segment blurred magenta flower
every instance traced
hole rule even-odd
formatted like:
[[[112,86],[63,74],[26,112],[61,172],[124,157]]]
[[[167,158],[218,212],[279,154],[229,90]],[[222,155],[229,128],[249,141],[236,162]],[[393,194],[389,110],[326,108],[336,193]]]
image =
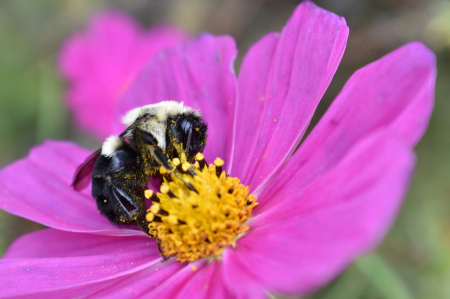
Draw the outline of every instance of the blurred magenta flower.
[[[140,70],[147,63],[160,51],[177,44],[188,40],[187,34],[180,30],[169,25],[160,25],[144,30],[133,20],[123,13],[115,11],[107,11],[93,17],[90,25],[86,32],[75,34],[64,43],[60,55],[60,70],[62,74],[69,82],[69,86],[66,96],[68,108],[73,112],[76,123],[84,130],[102,139],[110,135],[113,112],[117,101]]]
[[[228,173],[241,179],[258,198],[259,205],[255,208],[248,232],[236,242],[236,247],[226,247],[220,259],[204,259],[189,263],[179,263],[173,258],[162,264],[155,241],[136,230],[115,227],[98,214],[95,202],[87,190],[78,193],[69,188],[74,170],[90,152],[70,142],[48,141],[32,150],[29,156],[3,169],[0,174],[0,207],[9,212],[41,223],[52,228],[25,235],[12,244],[0,263],[0,296],[60,297],[83,296],[129,298],[145,297],[172,298],[198,298],[265,297],[269,294],[302,295],[315,291],[335,277],[356,258],[378,244],[392,223],[406,193],[415,162],[413,148],[425,132],[433,107],[436,57],[422,43],[412,42],[361,69],[353,75],[313,131],[294,154],[318,103],[330,82],[342,57],[348,36],[345,20],[306,1],[299,5],[280,34],[269,33],[256,43],[245,56],[238,79],[232,67],[237,52],[233,39],[227,36],[203,35],[189,43],[176,45],[156,55],[137,76],[118,103],[113,116],[104,114],[100,121],[114,119],[111,126],[99,127],[97,114],[104,97],[99,97],[94,83],[87,95],[79,95],[80,106],[71,106],[79,116],[87,106],[96,112],[88,126],[102,134],[121,131],[118,115],[137,106],[167,100],[178,100],[202,111],[209,126],[210,139],[205,154],[209,161],[218,156],[225,160]],[[108,70],[129,56],[118,55],[113,62],[99,55],[98,73],[81,72],[72,78],[74,86],[90,80],[109,80]],[[78,45],[78,51],[86,51],[95,43],[98,51],[112,51],[130,37],[125,33],[105,45],[92,38]],[[127,77],[123,76],[117,86],[126,84]],[[112,26],[123,27],[123,23],[112,21]],[[65,52],[76,51],[66,46]]]

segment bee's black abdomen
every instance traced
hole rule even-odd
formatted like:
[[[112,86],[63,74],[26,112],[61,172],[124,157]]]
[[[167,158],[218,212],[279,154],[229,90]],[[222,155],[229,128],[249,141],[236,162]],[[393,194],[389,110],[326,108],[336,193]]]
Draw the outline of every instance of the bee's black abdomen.
[[[136,165],[138,160],[139,155],[127,146],[122,148],[123,149],[118,149],[112,157],[107,157],[103,155],[100,155],[95,164],[94,169],[92,175],[93,178],[96,177],[106,176],[108,173],[112,173],[121,171],[122,169],[127,167]]]
[[[113,157],[107,157],[102,155],[97,159],[93,174],[92,196],[96,199],[97,206],[101,214],[105,215],[109,221],[117,224],[130,223],[134,223],[138,215],[146,213],[143,209],[143,195],[145,187],[147,183],[147,179],[140,165],[137,161],[138,157],[136,153],[127,149],[119,149]]]

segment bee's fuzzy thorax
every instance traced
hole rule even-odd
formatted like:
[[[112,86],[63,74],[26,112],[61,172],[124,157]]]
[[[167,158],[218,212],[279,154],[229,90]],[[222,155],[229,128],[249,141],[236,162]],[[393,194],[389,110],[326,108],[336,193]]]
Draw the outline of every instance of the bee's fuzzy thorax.
[[[122,119],[122,121],[125,125],[129,126],[134,123],[137,118],[146,114],[154,115],[160,123],[166,121],[168,117],[175,116],[179,114],[191,113],[197,117],[201,117],[200,112],[189,107],[184,106],[184,102],[168,101],[164,101],[159,103],[147,105],[133,109],[126,113]]]
[[[123,141],[120,137],[113,135],[112,135],[105,140],[102,146],[101,153],[101,155],[108,157],[112,157],[119,148],[123,145]]]

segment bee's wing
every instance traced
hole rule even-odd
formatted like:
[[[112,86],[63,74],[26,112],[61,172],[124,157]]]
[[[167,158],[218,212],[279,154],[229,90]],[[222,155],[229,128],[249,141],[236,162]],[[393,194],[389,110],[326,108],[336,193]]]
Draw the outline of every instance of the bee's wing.
[[[94,169],[95,163],[101,153],[101,149],[99,149],[87,157],[83,163],[77,167],[76,171],[75,171],[71,186],[77,191],[80,191],[86,188],[92,180],[91,175]]]

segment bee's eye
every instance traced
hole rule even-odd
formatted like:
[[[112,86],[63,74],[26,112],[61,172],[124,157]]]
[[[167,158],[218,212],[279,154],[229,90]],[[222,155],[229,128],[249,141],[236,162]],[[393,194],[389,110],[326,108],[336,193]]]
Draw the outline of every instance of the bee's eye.
[[[186,139],[189,132],[189,130],[193,127],[193,123],[188,120],[185,119],[181,121],[180,125],[181,129],[185,132],[183,133],[186,134]]]
[[[194,134],[196,122],[194,120],[187,118],[179,118],[176,122],[177,131],[176,136],[177,134],[177,138],[183,145],[183,146],[187,151],[188,152],[192,151],[192,146],[193,142],[192,142],[195,137]]]
[[[188,140],[189,136],[192,140],[193,136],[192,131],[190,137],[189,134],[194,125],[190,120],[185,119],[181,119],[178,124],[179,137],[179,141],[182,142],[184,147],[187,148],[189,145],[191,140]]]
[[[203,151],[204,144],[206,139],[206,124],[202,120],[195,117],[181,115],[179,118],[173,121],[170,127],[171,131],[178,141],[182,143],[184,149],[185,149],[189,159],[194,159],[193,157],[199,152]]]

